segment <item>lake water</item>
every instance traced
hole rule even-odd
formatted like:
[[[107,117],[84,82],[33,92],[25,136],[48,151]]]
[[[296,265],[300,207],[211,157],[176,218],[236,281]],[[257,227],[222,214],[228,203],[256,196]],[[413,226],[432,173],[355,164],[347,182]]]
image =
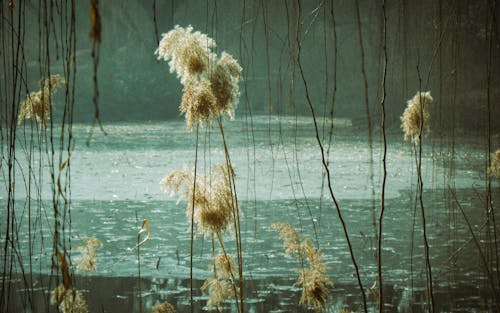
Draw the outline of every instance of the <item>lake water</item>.
[[[181,312],[188,311],[189,295],[190,234],[184,203],[161,192],[158,182],[172,170],[194,168],[196,133],[187,130],[183,121],[125,123],[105,125],[106,137],[96,129],[89,146],[85,145],[89,126],[73,125],[74,143],[71,162],[71,206],[66,221],[66,238],[70,239],[74,258],[79,255],[75,248],[87,237],[96,236],[104,245],[98,251],[97,272],[77,278],[92,312],[138,312],[136,236],[144,219],[150,220],[150,240],[140,247],[143,306],[145,312],[160,301],[169,300]],[[300,288],[293,286],[300,261],[284,254],[283,242],[269,226],[275,222],[288,222],[300,229],[320,248],[335,288],[330,289],[329,311],[336,312],[342,308],[361,311],[361,300],[350,256],[340,222],[323,180],[321,157],[311,119],[307,117],[257,117],[224,122],[228,147],[236,174],[236,187],[243,216],[241,220],[247,312],[299,312]],[[452,153],[448,141],[424,139],[422,154],[422,171],[430,255],[438,311],[467,312],[490,310],[492,303],[489,285],[480,256],[459,207],[463,209],[491,262],[495,258],[487,248],[495,242],[485,235],[485,169],[484,138],[462,138],[457,138]],[[425,267],[414,153],[411,146],[397,130],[389,134],[387,164],[388,172],[383,234],[383,274],[387,308],[391,312],[425,311]],[[370,152],[365,132],[357,129],[347,120],[334,120],[334,134],[328,158],[334,191],[347,226],[371,309],[375,310],[376,304],[368,289],[377,279],[374,218],[378,218],[380,208],[381,164],[381,141],[377,134],[373,149],[373,180],[370,179]],[[54,227],[51,186],[46,154],[38,149],[46,145],[35,140],[31,164],[34,169],[31,201],[29,206],[26,197],[30,133],[21,129],[18,133],[15,205],[18,253],[23,256],[13,262],[13,273],[32,272],[38,304],[44,303],[51,271],[52,233]],[[206,127],[199,130],[198,166],[201,170],[224,161],[224,152],[218,129]],[[199,287],[210,276],[211,240],[198,235],[194,244],[194,284]],[[22,275],[13,275],[11,306],[18,312],[23,311],[24,289]],[[5,166],[0,194],[1,210],[7,210]],[[205,310],[206,297],[196,288],[196,311]],[[494,205],[499,202],[499,186],[498,179],[492,183]],[[224,239],[230,252],[234,252],[234,240],[228,235]],[[6,219],[1,219],[2,247],[5,243]],[[456,191],[457,201],[453,199],[449,187]],[[40,304],[40,313],[49,306]],[[237,311],[229,303],[227,311]],[[33,252],[30,266],[29,249]]]

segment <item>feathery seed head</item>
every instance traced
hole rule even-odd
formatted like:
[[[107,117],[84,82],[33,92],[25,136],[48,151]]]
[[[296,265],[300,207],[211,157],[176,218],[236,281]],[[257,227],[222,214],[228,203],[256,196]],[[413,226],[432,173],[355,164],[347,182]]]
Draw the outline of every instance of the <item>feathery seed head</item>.
[[[200,175],[196,175],[196,182],[193,182],[194,178],[194,173],[187,171],[175,171],[166,176],[160,183],[162,190],[166,192],[170,190],[172,194],[180,194],[179,200],[187,200],[187,205],[186,210],[189,221],[193,218],[198,227],[197,232],[205,235],[220,234],[228,228],[232,230],[233,214],[233,210],[236,200],[234,196],[230,181],[231,176],[233,172],[232,168],[228,170],[225,164],[214,166],[210,176]]]
[[[51,94],[55,92],[59,87],[65,84],[65,79],[59,75],[53,75],[40,82],[40,90],[36,92],[31,92],[27,95],[25,100],[21,102],[18,118],[18,122],[19,124],[26,119],[36,118],[37,122],[44,128],[47,120],[50,119],[52,104]]]
[[[493,157],[491,161],[491,165],[488,169],[488,173],[494,175],[498,178],[500,178],[500,149],[494,152]]]
[[[88,313],[88,310],[86,302],[80,292],[74,289],[66,289],[62,283],[51,292],[51,296],[50,303],[57,306],[59,311],[63,313]]]
[[[186,115],[186,123],[190,130],[195,122],[203,125],[214,117],[226,114],[233,119],[239,96],[238,83],[240,79],[242,68],[230,54],[223,52],[219,59],[212,50],[216,45],[214,40],[206,35],[199,32],[193,32],[192,25],[185,28],[177,26],[163,36],[155,53],[159,59],[169,60],[170,71],[176,73],[184,87],[182,101],[180,105],[180,111]]]
[[[175,313],[175,310],[172,304],[171,304],[167,301],[152,307],[152,312],[155,313]]]
[[[206,292],[208,289],[208,300],[207,305],[209,308],[216,307],[220,306],[223,302],[233,296],[233,292],[231,283],[226,280],[223,280],[215,278],[210,278],[205,281],[201,288],[202,292]]]
[[[405,135],[404,138],[406,140],[411,139],[414,143],[418,143],[420,136],[429,131],[430,118],[430,114],[428,108],[431,103],[432,103],[433,99],[430,92],[422,92],[418,91],[412,99],[407,102],[407,107],[403,113],[401,117],[401,127],[403,130]]]

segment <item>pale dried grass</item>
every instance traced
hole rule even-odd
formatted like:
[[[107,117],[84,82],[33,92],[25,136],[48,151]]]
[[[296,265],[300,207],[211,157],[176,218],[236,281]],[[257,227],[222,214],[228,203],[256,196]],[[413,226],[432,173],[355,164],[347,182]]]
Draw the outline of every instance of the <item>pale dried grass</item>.
[[[491,166],[488,169],[488,173],[497,177],[498,178],[500,178],[500,149],[494,152],[493,155],[491,162]]]
[[[191,216],[197,225],[197,233],[207,235],[222,234],[226,229],[233,230],[233,211],[236,201],[232,191],[231,182],[234,172],[232,168],[228,170],[226,164],[221,164],[213,167],[210,176],[200,175],[196,175],[196,182],[194,182],[194,173],[191,171],[175,170],[162,179],[160,183],[162,190],[171,194],[179,196],[179,201],[184,200],[187,202],[186,210],[189,221],[191,221]]]
[[[152,307],[152,312],[155,313],[175,313],[175,309],[174,306],[167,301],[162,302],[162,303]]]
[[[76,248],[82,255],[74,260],[75,264],[77,265],[77,270],[81,272],[91,272],[89,271],[96,272],[96,265],[97,257],[96,248],[102,247],[102,242],[95,237],[91,237],[83,240],[83,245]]]
[[[430,118],[429,107],[433,100],[430,92],[422,92],[418,91],[412,99],[407,102],[407,107],[401,117],[401,127],[404,133],[404,140],[410,140],[417,144],[422,136],[430,130]]]
[[[322,259],[320,250],[315,248],[311,241],[298,230],[294,228],[288,223],[274,223],[270,227],[279,232],[279,236],[283,239],[285,251],[286,255],[295,255],[298,259],[302,260],[304,265],[308,265],[308,267],[303,267],[297,270],[299,277],[294,285],[302,287],[302,291],[301,298],[299,303],[313,308],[317,311],[323,310],[326,311],[327,307],[327,300],[329,293],[328,287],[333,285],[332,281],[326,276],[326,266]]]
[[[176,73],[184,87],[182,101],[179,108],[180,112],[185,114],[186,121],[188,128],[192,129],[193,125],[197,123],[201,125],[208,123],[215,117],[226,115],[233,119],[235,109],[238,103],[239,91],[238,83],[240,79],[242,68],[230,54],[223,52],[219,59],[212,50],[216,45],[214,40],[206,35],[199,32],[193,32],[192,25],[185,28],[178,26],[164,35],[156,52],[158,59],[169,61],[170,71]]]
[[[78,290],[72,289],[66,289],[64,285],[60,284],[51,292],[51,296],[50,300],[52,304],[57,306],[59,311],[63,313],[88,313],[88,308],[86,302],[84,298]]]
[[[27,95],[25,100],[20,103],[20,108],[18,116],[18,122],[19,124],[26,119],[31,119],[35,118],[42,128],[44,128],[48,119],[50,119],[52,107],[52,94],[60,87],[65,84],[65,79],[59,75],[53,75],[48,78],[40,82],[40,90],[35,92],[31,92]]]

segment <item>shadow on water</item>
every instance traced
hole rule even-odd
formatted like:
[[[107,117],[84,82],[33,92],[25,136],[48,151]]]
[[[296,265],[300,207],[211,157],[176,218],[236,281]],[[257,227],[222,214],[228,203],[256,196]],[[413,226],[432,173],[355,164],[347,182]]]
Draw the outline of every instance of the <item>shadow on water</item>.
[[[76,281],[76,287],[84,296],[88,304],[89,312],[105,312],[110,313],[133,312],[139,312],[138,278],[131,277],[77,276]],[[245,285],[246,294],[245,305],[245,312],[311,312],[299,305],[301,289],[293,286],[294,280],[273,278],[269,279],[246,280]],[[473,285],[462,284],[451,286],[440,286],[435,288],[436,312],[494,312],[491,290]],[[141,278],[143,312],[150,312],[152,307],[164,301],[168,301],[175,307],[177,312],[189,312],[190,287],[189,280],[174,278]],[[388,284],[385,288],[385,312],[422,312],[426,310],[426,300],[425,290],[421,288],[412,290]],[[330,290],[331,296],[328,305],[328,312],[339,312],[344,309],[356,312],[361,309],[358,286],[354,285],[338,285]],[[50,294],[48,290],[49,280],[49,275],[37,275],[33,282],[35,287],[31,293],[35,309],[32,313],[47,312],[46,307],[50,305],[50,312],[57,312],[54,305],[49,304]],[[11,285],[9,303],[9,312],[27,312],[29,291],[25,290],[21,276],[15,275],[11,280]],[[198,292],[204,281],[194,280],[195,293],[195,305],[194,312],[200,312],[209,311],[206,305],[207,297]],[[238,312],[234,303],[228,302],[221,310],[227,312]],[[372,312],[377,310],[374,296],[370,294],[369,298]]]

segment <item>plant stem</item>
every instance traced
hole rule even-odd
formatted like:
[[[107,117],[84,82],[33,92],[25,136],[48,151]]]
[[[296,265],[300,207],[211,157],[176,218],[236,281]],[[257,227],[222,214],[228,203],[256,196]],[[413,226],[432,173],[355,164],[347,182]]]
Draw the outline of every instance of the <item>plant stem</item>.
[[[194,302],[193,295],[194,291],[193,282],[193,261],[194,239],[194,210],[196,190],[197,167],[198,153],[199,129],[199,125],[197,122],[196,127],[196,133],[195,156],[194,174],[193,185],[193,190],[192,203],[190,215],[191,220],[190,221],[190,280],[190,309],[191,313],[195,312],[194,311]]]
[[[386,115],[385,110],[386,86],[387,62],[386,36],[387,22],[385,0],[382,1],[383,21],[383,53],[384,57],[383,61],[384,63],[382,81],[382,99],[380,104],[382,115],[382,120],[381,124],[383,139],[383,157],[382,161],[383,165],[383,178],[381,190],[381,207],[378,224],[379,224],[378,232],[377,263],[378,280],[379,288],[379,312],[383,312],[384,303],[383,294],[382,264],[382,246],[383,224],[383,217],[385,210],[385,191],[387,175],[387,166],[386,162],[387,150],[387,142],[385,124]]]
[[[228,171],[228,179],[231,183],[231,190],[232,196],[231,198],[233,210],[234,227],[235,227],[236,244],[238,264],[238,268],[240,291],[240,312],[243,313],[244,312],[243,299],[244,292],[243,291],[243,270],[242,272],[243,264],[242,248],[241,239],[240,224],[239,207],[234,176],[230,170],[232,167],[229,153],[225,136],[224,129],[222,124],[221,117],[217,114],[217,120],[223,143],[224,150],[225,154],[226,164]]]
[[[484,254],[481,248],[480,242],[477,238],[467,217],[464,211],[457,198],[456,194],[454,190],[450,188],[450,191],[453,196],[456,203],[464,218],[464,219],[473,238],[473,240],[477,248],[484,266],[489,281],[492,289],[495,301],[495,305],[498,311],[500,311],[499,298],[491,271],[489,269],[488,263]]]
[[[139,303],[139,313],[142,313],[142,291],[141,276],[140,265],[141,267],[140,258],[140,244],[139,246],[140,240],[140,234],[138,234],[137,239],[137,252],[138,270],[138,285]]]

